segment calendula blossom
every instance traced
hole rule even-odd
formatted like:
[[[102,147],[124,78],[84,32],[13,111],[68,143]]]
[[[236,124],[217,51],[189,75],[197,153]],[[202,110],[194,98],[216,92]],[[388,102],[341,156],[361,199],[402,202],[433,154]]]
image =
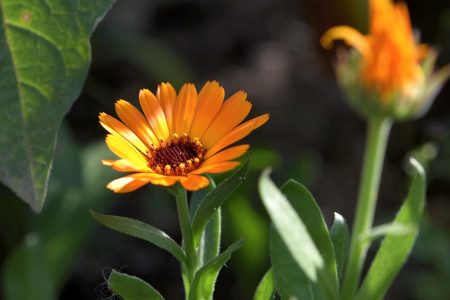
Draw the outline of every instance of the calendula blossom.
[[[123,193],[133,191],[149,183],[157,185],[170,186],[178,182],[187,190],[197,190],[209,185],[208,178],[201,175],[207,173],[220,173],[228,171],[238,166],[239,162],[234,160],[244,154],[250,147],[246,144],[227,148],[267,122],[269,115],[265,114],[240,124],[249,113],[252,105],[247,99],[246,93],[242,91],[237,92],[224,101],[224,89],[217,82],[213,81],[205,84],[198,94],[194,84],[184,84],[178,94],[170,83],[160,83],[155,95],[147,89],[140,90],[139,100],[143,115],[136,107],[124,100],[118,100],[115,105],[116,112],[121,121],[105,113],[99,113],[100,124],[110,133],[106,136],[106,143],[110,150],[120,158],[116,160],[102,160],[103,164],[110,166],[117,171],[134,173],[111,181],[106,187],[118,193]]]
[[[403,3],[394,3],[390,0],[369,0],[369,33],[365,36],[350,26],[337,26],[330,29],[321,37],[321,44],[326,48],[330,48],[334,40],[341,39],[356,50],[359,54],[359,58],[355,60],[347,59],[338,62],[338,77],[344,88],[353,90],[346,93],[351,97],[355,96],[365,98],[371,98],[370,92],[375,95],[375,106],[380,106],[376,109],[391,114],[395,117],[400,118],[418,114],[424,110],[445,81],[449,74],[448,68],[436,74],[432,74],[435,56],[428,46],[417,42],[411,24],[407,6]],[[367,93],[360,95],[355,92],[358,84],[362,85]],[[366,111],[373,111],[373,107],[368,107]],[[355,101],[365,101],[363,98]]]

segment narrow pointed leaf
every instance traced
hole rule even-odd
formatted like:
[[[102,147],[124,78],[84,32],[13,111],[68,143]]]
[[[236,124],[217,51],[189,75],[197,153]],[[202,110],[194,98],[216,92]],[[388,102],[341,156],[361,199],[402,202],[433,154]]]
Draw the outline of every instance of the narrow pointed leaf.
[[[96,25],[110,7],[112,0],[64,0],[1,0],[0,5],[0,103],[2,108],[0,112],[0,173],[0,181],[13,191],[36,211],[40,211],[44,202],[56,141],[56,136],[64,116],[79,94],[87,73],[91,58],[89,38]]]
[[[301,291],[302,295],[308,294],[309,284],[302,275],[306,275],[307,280],[319,285],[324,293],[331,299],[336,299],[338,292],[336,267],[333,250],[326,226],[317,205],[309,192],[296,182],[290,181],[284,187],[286,195],[281,192],[270,179],[266,170],[261,177],[259,183],[259,190],[264,204],[272,220],[276,233],[271,235],[271,239],[276,238],[276,234],[278,234],[286,248],[276,242],[271,244],[271,254],[273,262],[279,260],[273,256],[279,254],[280,267],[289,268],[288,261],[291,256],[294,263],[290,264],[292,269],[290,273],[294,275],[298,274],[298,280],[304,281],[302,285],[305,289]],[[278,269],[273,263],[277,287],[281,294],[279,282],[285,282],[284,278],[277,279],[283,276],[284,269]],[[284,298],[288,299],[293,296],[290,290]],[[303,211],[299,217],[298,210],[306,209],[310,215]],[[295,272],[298,265],[303,272]],[[305,216],[305,222],[301,219]]]
[[[363,282],[362,286],[355,299],[363,300],[366,299],[383,299],[385,294],[408,257],[412,249],[418,233],[425,202],[426,179],[425,173],[421,165],[415,159],[411,158],[410,163],[414,170],[412,177],[412,181],[409,192],[404,203],[400,209],[394,221],[394,224],[400,224],[408,226],[413,229],[410,233],[398,236],[390,234],[385,237],[374,259],[366,277]]]
[[[193,281],[192,286],[189,293],[189,299],[192,300],[208,300],[212,299],[216,281],[220,270],[223,266],[231,257],[232,253],[239,249],[243,245],[243,240],[239,240],[232,244],[227,249],[214,259],[208,263],[198,270]]]
[[[195,246],[198,246],[204,229],[211,217],[217,210],[228,198],[242,183],[245,179],[249,164],[249,157],[237,171],[218,185],[215,189],[211,191],[203,198],[196,211],[193,221],[193,228],[194,242]]]
[[[110,290],[111,290],[125,300],[141,300],[145,299],[152,300],[162,300],[164,299],[158,291],[149,284],[140,278],[113,270],[108,279],[108,286]]]
[[[275,284],[274,279],[273,270],[270,268],[264,275],[259,284],[256,290],[254,295],[253,300],[269,300],[273,299],[275,292]]]
[[[116,231],[120,232],[145,240],[169,252],[181,263],[186,263],[186,258],[184,252],[178,244],[164,232],[152,226],[137,220],[129,218],[102,214],[91,211],[92,216],[100,223],[105,226]]]
[[[341,281],[343,277],[344,267],[346,263],[348,257],[349,241],[349,230],[346,222],[344,218],[339,214],[335,212],[334,215],[334,222],[330,230],[330,237],[332,242],[335,255],[339,281]]]
[[[295,180],[291,179],[286,182],[281,188],[281,192],[285,195],[287,199],[293,207],[300,218],[305,225],[313,241],[325,262],[326,267],[335,285],[336,290],[337,288],[337,272],[335,254],[327,226],[321,211],[314,198],[307,188]]]
[[[266,209],[270,216],[275,228],[283,240],[299,266],[301,267],[309,279],[316,282],[318,270],[323,267],[324,263],[323,259],[307,230],[306,227],[286,197],[275,185],[270,179],[266,170],[261,177],[259,183],[259,191]]]

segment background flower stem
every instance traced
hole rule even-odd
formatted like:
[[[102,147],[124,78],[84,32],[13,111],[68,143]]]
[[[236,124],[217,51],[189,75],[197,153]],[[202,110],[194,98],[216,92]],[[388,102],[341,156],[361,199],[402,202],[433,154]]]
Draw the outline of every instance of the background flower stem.
[[[356,291],[360,278],[361,271],[365,258],[367,250],[370,244],[368,241],[362,241],[359,237],[371,229],[373,222],[381,175],[387,142],[392,122],[389,118],[378,116],[368,119],[368,128],[366,146],[357,205],[351,239],[349,259],[346,268],[343,285],[342,294],[342,299],[347,300],[352,299]]]
[[[178,215],[182,236],[182,242],[184,250],[186,254],[187,260],[187,264],[184,266],[183,271],[185,274],[186,278],[183,278],[185,286],[186,299],[188,298],[189,292],[190,287],[194,278],[197,266],[197,251],[195,250],[192,229],[192,225],[190,220],[188,204],[187,193],[185,189],[178,187],[176,194],[176,202]]]

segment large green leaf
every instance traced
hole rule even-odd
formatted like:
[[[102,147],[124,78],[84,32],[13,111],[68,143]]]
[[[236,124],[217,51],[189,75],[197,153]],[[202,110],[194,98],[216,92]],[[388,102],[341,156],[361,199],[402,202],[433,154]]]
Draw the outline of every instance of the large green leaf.
[[[270,179],[266,170],[262,175],[259,181],[259,190],[264,204],[271,218],[275,229],[272,233],[272,239],[279,235],[281,243],[271,243],[271,253],[277,288],[284,298],[288,299],[294,296],[304,299],[310,292],[309,284],[305,279],[317,284],[328,298],[333,299],[337,298],[338,292],[336,266],[332,245],[320,211],[311,195],[300,185],[293,181],[287,182],[282,193]],[[292,294],[293,290],[289,289],[287,293],[282,292],[283,286],[279,286],[280,280],[285,280],[285,274],[290,269],[289,274],[298,279],[297,285],[304,283],[302,291],[297,290],[300,294]],[[279,267],[274,263],[278,260],[273,256],[278,256],[283,262]],[[297,279],[288,279],[295,284]],[[296,272],[300,268],[302,272]],[[292,258],[291,263],[288,258]]]
[[[216,281],[220,270],[223,266],[231,257],[232,253],[239,249],[243,243],[243,239],[235,242],[231,245],[223,252],[213,260],[206,264],[196,272],[189,294],[189,300],[208,300],[212,299]]]
[[[311,193],[307,189],[307,188],[298,182],[290,178],[281,188],[281,190],[295,210],[298,215],[306,227],[314,243],[315,244],[324,260],[327,269],[334,283],[334,288],[337,288],[338,283],[337,276],[337,271],[335,255],[333,247],[325,220],[320,209]]]
[[[110,6],[113,0],[100,0],[96,1],[86,0],[0,0],[0,103],[2,108],[0,112],[0,173],[0,180],[31,206],[36,211],[40,211],[45,198],[58,129],[64,116],[80,92],[90,63],[90,51],[89,38],[93,30]]]
[[[414,172],[410,189],[405,201],[398,213],[393,223],[406,226],[410,228],[409,233],[400,235],[390,234],[386,235],[374,259],[366,277],[363,282],[362,286],[357,295],[356,299],[362,300],[367,299],[382,299],[411,252],[418,233],[425,202],[426,181],[424,169],[415,159],[411,158],[410,162]]]
[[[205,227],[208,222],[213,215],[228,198],[242,183],[245,179],[245,176],[248,170],[249,162],[248,156],[246,160],[243,164],[236,172],[222,182],[205,196],[200,203],[196,211],[192,224],[195,247],[199,245],[202,234]]]
[[[125,300],[162,300],[164,299],[158,291],[149,284],[143,280],[137,277],[133,276],[113,270],[108,279],[108,287],[115,293]]]
[[[152,226],[138,220],[124,217],[101,214],[91,211],[92,216],[100,223],[105,226],[116,231],[124,233],[147,241],[167,251],[182,263],[186,263],[186,258],[184,252],[178,244],[164,232]]]

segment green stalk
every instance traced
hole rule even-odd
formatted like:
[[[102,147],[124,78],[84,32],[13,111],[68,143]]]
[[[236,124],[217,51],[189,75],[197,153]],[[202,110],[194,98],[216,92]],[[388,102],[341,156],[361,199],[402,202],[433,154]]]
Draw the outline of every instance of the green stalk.
[[[187,261],[186,265],[182,267],[183,275],[183,279],[185,287],[186,300],[188,299],[189,291],[194,278],[197,267],[197,252],[194,246],[194,242],[192,230],[192,226],[190,218],[187,197],[187,192],[182,187],[178,187],[175,195],[178,215],[182,236],[182,242],[186,255]]]
[[[365,153],[361,178],[355,218],[351,237],[349,259],[347,265],[343,283],[342,296],[342,300],[349,300],[353,298],[357,289],[360,279],[361,272],[370,242],[361,240],[360,236],[368,231],[372,228],[377,199],[382,169],[387,142],[392,122],[389,118],[376,116],[368,120],[368,129]]]

